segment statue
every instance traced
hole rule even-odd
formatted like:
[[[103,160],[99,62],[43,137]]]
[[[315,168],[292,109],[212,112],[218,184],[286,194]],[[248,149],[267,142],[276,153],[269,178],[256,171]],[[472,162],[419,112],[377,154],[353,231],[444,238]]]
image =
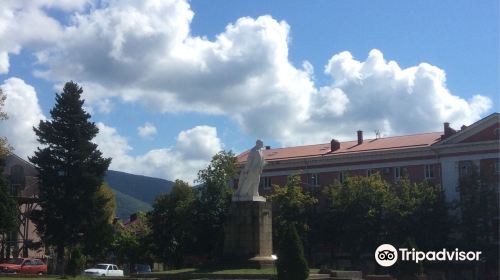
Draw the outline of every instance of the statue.
[[[263,143],[261,140],[257,140],[255,145],[250,151],[248,155],[247,161],[245,165],[240,174],[238,188],[233,196],[233,201],[251,201],[256,200],[261,201],[265,201],[265,198],[259,196],[258,190],[260,181],[260,176],[265,165],[265,161],[263,155]]]

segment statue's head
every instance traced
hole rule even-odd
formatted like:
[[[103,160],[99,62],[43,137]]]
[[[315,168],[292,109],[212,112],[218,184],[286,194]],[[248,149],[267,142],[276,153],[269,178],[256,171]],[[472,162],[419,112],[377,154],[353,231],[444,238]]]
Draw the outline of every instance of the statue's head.
[[[257,140],[256,143],[256,147],[261,148],[263,147],[263,141],[259,140]]]

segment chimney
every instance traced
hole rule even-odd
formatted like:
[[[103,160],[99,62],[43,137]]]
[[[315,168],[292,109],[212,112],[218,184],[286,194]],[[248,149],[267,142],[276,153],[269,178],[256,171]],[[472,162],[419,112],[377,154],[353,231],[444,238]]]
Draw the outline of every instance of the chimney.
[[[335,139],[332,139],[331,142],[331,152],[338,150],[340,147],[340,142]]]
[[[359,130],[357,131],[357,135],[358,145],[359,145],[363,143],[363,131]]]
[[[265,146],[266,151],[267,150],[270,150],[271,148],[271,146]]]
[[[443,125],[444,129],[444,133],[441,137],[442,140],[447,138],[452,135],[456,133],[456,132],[457,131],[450,127],[450,123],[446,122]]]

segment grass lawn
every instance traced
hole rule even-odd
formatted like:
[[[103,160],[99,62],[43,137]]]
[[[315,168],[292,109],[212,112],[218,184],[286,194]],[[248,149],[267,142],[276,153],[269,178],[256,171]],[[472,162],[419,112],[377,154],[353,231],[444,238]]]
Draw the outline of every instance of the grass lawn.
[[[250,275],[261,274],[272,275],[276,274],[276,269],[271,267],[272,268],[256,269],[249,269],[251,268],[245,269],[204,269],[188,268],[172,270],[161,272],[157,272],[154,274],[221,274],[244,275]],[[320,269],[311,268],[309,273],[318,273]]]
[[[26,275],[18,277],[14,276],[0,276],[0,280],[25,280],[29,279],[44,280],[65,280],[57,275],[51,276],[45,276],[39,277],[35,275]],[[72,277],[66,276],[68,277],[64,279],[70,280],[95,280],[95,278],[93,278],[82,276]]]
[[[226,275],[238,275],[242,276],[247,275],[275,275],[277,270],[273,267],[269,268],[259,269],[242,268],[244,269],[213,268],[211,269],[205,268],[190,268],[178,269],[160,272],[154,272],[137,277],[153,278],[171,275],[172,277],[179,276],[196,277],[202,275],[211,278],[209,275]],[[37,280],[64,280],[57,275],[39,277],[34,275],[32,276],[27,275],[25,276],[15,276],[0,276],[0,280],[26,280],[30,279]],[[68,277],[63,279],[72,280],[96,280],[97,278],[82,276],[72,277]],[[318,273],[319,269],[310,268],[310,273]],[[102,278],[105,279],[119,279],[119,277],[113,277],[111,278]],[[134,278],[137,276],[133,275],[130,277]]]

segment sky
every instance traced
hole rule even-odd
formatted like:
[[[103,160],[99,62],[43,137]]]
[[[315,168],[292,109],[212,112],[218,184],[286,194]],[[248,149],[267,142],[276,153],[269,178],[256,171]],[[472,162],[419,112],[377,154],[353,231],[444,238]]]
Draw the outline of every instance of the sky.
[[[105,156],[113,158],[110,169],[173,180],[181,179],[193,182],[198,171],[206,166],[214,154],[221,150],[231,150],[237,154],[253,146],[256,139],[262,139],[267,146],[280,147],[356,139],[356,130],[363,130],[367,138],[373,137],[376,130],[384,137],[408,134],[441,131],[444,121],[456,128],[472,123],[499,110],[499,2],[495,0],[473,1],[401,1],[395,0],[367,1],[319,1],[139,0],[0,0],[0,85],[7,97],[4,109],[10,118],[0,123],[0,136],[6,136],[18,155],[28,158],[38,146],[32,127],[49,118],[55,96],[67,81],[75,81],[84,88],[85,107],[100,130],[94,140]]]

